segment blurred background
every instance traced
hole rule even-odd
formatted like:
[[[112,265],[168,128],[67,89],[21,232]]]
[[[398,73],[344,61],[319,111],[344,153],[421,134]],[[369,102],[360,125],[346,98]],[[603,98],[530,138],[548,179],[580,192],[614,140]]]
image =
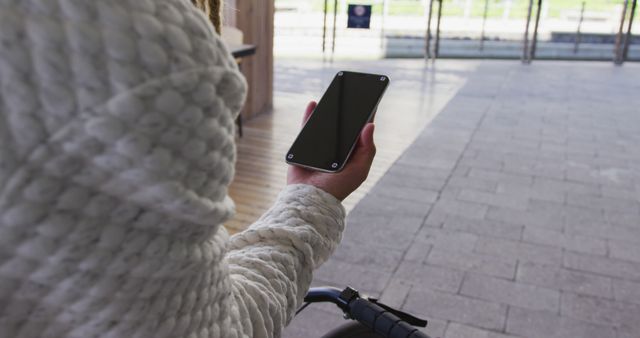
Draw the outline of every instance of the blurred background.
[[[533,1],[530,14],[528,0],[401,0],[355,1],[359,4],[367,4],[372,6],[371,28],[367,30],[347,29],[347,7],[351,2],[346,0],[332,1],[314,0],[310,1],[276,0],[275,31],[275,52],[277,56],[317,57],[322,50],[324,26],[324,13],[327,12],[326,25],[325,47],[340,57],[358,58],[401,57],[424,57],[428,21],[431,10],[431,43],[435,45],[435,39],[439,37],[439,57],[452,58],[521,58],[527,20],[529,17],[531,35],[538,15],[536,58],[547,59],[611,60],[624,9],[624,0],[569,0]],[[638,32],[640,28],[637,24],[631,31],[637,36],[632,40],[628,53],[628,60],[638,60],[640,56]],[[438,17],[440,17],[440,31],[437,37]]]

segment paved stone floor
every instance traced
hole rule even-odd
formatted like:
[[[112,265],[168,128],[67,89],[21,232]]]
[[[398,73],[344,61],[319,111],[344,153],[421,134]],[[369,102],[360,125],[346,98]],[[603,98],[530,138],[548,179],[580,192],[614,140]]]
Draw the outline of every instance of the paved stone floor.
[[[435,337],[595,337],[640,338],[640,65],[630,63],[618,68],[608,63],[580,63],[538,62],[526,67],[516,62],[482,62],[457,94],[350,214],[344,240],[334,257],[316,272],[314,285],[354,286],[392,305],[431,319],[426,332]],[[331,328],[343,323],[339,311],[330,306],[311,306],[295,319],[284,337],[318,337]]]

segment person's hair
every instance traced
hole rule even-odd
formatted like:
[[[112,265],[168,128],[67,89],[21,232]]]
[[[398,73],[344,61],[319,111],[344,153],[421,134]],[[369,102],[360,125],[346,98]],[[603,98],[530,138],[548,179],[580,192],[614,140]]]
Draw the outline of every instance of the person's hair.
[[[191,0],[194,5],[204,11],[210,19],[216,31],[220,34],[221,26],[221,0]]]

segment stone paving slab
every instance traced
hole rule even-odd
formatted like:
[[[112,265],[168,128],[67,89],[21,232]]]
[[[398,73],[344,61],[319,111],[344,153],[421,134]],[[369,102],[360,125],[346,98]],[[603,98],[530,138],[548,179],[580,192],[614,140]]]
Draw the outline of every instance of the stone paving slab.
[[[607,63],[537,62],[527,67],[514,62],[483,62],[464,86],[350,214],[342,248],[316,274],[315,284],[350,285],[379,296],[388,303],[434,320],[425,331],[435,337],[591,337],[640,338],[640,67],[631,63],[620,68]],[[284,337],[312,337],[301,332],[320,332],[338,323],[331,318],[340,318],[339,310],[325,307],[298,316]]]

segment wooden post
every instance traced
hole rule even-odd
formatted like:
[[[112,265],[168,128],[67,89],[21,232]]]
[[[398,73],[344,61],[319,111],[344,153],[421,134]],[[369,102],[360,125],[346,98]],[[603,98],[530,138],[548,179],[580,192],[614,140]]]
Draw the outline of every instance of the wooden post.
[[[637,0],[633,0],[628,25],[625,41],[623,51],[623,61],[626,61],[628,57],[628,52],[632,37],[632,32],[631,32],[636,8],[637,4]]]
[[[332,62],[335,51],[336,29],[337,21],[337,20],[338,0],[334,0],[334,12],[333,25],[332,30],[333,28],[332,35],[332,42],[331,57]]]
[[[574,54],[577,54],[578,51],[581,38],[581,26],[583,22],[585,8],[586,2],[584,1],[583,0],[582,4],[579,21],[577,28],[576,34],[576,38],[574,48]]]
[[[236,0],[224,0],[224,4],[222,7],[222,22],[223,26],[226,26],[237,27],[236,12]]]
[[[323,56],[325,52],[326,40],[327,20],[328,3],[328,0],[324,0],[324,8],[323,25],[322,44],[322,50]]]
[[[621,65],[623,62],[623,58],[621,45],[623,37],[624,22],[625,22],[628,5],[628,0],[625,0],[624,4],[618,32],[616,36],[615,44],[614,48],[614,63],[617,65]]]
[[[525,29],[523,51],[522,62],[526,64],[530,62],[529,57],[529,29],[532,11],[533,4],[533,0],[529,0],[529,4],[528,9]]]
[[[485,28],[487,19],[489,3],[489,0],[485,0],[482,25],[480,41],[480,51],[483,51],[484,47],[485,33]]]
[[[425,59],[429,60],[428,59],[432,58],[430,47],[431,43],[431,23],[432,17],[433,1],[435,0],[428,0],[429,2],[429,6],[427,22],[427,27],[425,41]]]
[[[438,11],[437,24],[436,31],[435,52],[435,58],[438,58],[439,54],[440,34],[440,30],[441,18],[442,14],[443,0],[438,0],[439,4]]]
[[[541,12],[542,4],[542,0],[538,0],[537,7],[536,17],[534,25],[534,30],[533,34],[531,50],[530,49],[529,64],[535,57],[535,55],[537,46],[538,30]]]
[[[274,18],[275,9],[273,0],[267,1],[236,1],[236,26],[244,33],[244,43],[257,45],[256,54],[243,60],[242,70],[248,85],[248,91],[245,106],[242,112],[243,116],[248,119],[258,114],[270,111],[273,105],[273,52]]]

